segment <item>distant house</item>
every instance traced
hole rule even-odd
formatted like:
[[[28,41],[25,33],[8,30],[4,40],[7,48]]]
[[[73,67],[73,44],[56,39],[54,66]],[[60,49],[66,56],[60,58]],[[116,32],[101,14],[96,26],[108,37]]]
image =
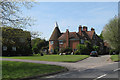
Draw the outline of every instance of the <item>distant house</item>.
[[[95,29],[93,28],[91,28],[91,31],[88,31],[87,27],[85,26],[82,27],[81,24],[78,28],[78,32],[69,32],[69,30],[67,29],[65,30],[67,31],[62,33],[59,29],[57,22],[56,22],[54,31],[53,32],[49,40],[49,52],[52,53],[53,53],[53,52],[55,48],[59,48],[60,51],[62,48],[68,47],[72,48],[73,51],[75,51],[78,44],[84,44],[86,40],[91,42],[92,44],[93,45],[100,46],[101,50],[103,49],[104,44],[102,39],[95,33]]]
[[[25,56],[33,54],[32,53],[31,40],[31,36],[30,32],[26,31],[21,30],[23,29],[19,29],[8,27],[0,27],[0,31],[2,28],[2,56],[16,56],[20,55],[19,56],[25,55]]]

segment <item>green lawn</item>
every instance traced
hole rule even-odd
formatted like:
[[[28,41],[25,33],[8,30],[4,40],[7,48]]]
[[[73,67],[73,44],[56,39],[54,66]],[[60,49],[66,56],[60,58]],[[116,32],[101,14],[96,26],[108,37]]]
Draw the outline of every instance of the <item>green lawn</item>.
[[[111,55],[111,60],[114,61],[120,61],[120,55]]]
[[[12,79],[21,78],[30,77],[39,75],[44,74],[45,74],[58,71],[65,69],[66,68],[58,66],[52,65],[41,64],[33,63],[19,62],[9,61],[3,61],[2,64],[2,74],[3,80],[6,79],[4,80],[8,80],[12,78]]]
[[[86,58],[90,56],[88,55],[46,55],[42,56],[25,56],[11,57],[2,57],[4,58],[8,58],[17,59],[21,59],[34,60],[45,61],[49,61],[62,62],[75,62]]]

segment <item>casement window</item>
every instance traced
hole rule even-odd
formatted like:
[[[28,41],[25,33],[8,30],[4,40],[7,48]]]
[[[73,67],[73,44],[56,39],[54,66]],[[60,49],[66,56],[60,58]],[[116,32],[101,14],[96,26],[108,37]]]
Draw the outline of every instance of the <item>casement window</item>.
[[[12,47],[12,51],[16,51],[16,47]]]
[[[53,49],[51,49],[50,52],[53,52]]]
[[[59,41],[59,44],[63,44],[63,41]]]
[[[82,38],[81,40],[81,44],[84,44],[84,40]]]
[[[54,43],[54,41],[50,41],[50,44],[53,45]]]
[[[7,47],[5,46],[3,46],[3,51],[7,51]]]

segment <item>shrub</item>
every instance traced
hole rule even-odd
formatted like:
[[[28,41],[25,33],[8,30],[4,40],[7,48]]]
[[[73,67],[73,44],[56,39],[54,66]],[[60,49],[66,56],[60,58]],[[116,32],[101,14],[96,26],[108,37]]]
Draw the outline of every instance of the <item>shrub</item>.
[[[67,48],[62,48],[60,52],[61,53],[65,53],[70,54],[72,51],[73,50],[69,47],[65,47]]]
[[[78,44],[80,45],[77,45],[77,49],[76,53],[79,54],[85,54],[83,55],[87,54],[88,55],[90,50],[88,49],[87,45],[82,44]]]
[[[80,51],[78,50],[73,53],[76,55],[80,55]]]

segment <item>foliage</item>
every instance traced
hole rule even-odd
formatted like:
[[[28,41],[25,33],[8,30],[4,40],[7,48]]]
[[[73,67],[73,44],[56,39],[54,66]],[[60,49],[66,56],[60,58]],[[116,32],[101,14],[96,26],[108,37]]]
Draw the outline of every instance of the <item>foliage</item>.
[[[18,59],[31,60],[35,60],[44,61],[48,61],[61,62],[75,62],[86,58],[90,56],[86,55],[61,55],[63,56],[59,55],[45,55],[41,57],[42,56],[35,55],[37,56],[22,56],[18,57],[20,56],[16,57],[4,57],[2,58],[7,58]]]
[[[4,56],[13,55],[11,56],[18,55],[28,55],[32,54],[31,47],[31,37],[30,32],[26,31],[21,30],[23,29],[19,29],[8,27],[1,27],[0,30],[2,29],[2,36],[3,34],[2,39],[2,45],[7,47],[8,48],[7,51],[3,51],[3,56]],[[11,51],[12,47],[16,47],[17,51],[12,51],[12,49]]]
[[[93,48],[95,51],[99,51],[99,46],[93,46]]]
[[[98,36],[102,39],[103,39],[103,35],[102,33]]]
[[[29,63],[24,62],[20,62],[6,61],[2,61],[2,76],[3,80],[20,80],[17,78],[22,78],[37,76],[43,74],[48,74],[59,71],[64,69],[64,67],[52,65],[44,64]]]
[[[0,20],[1,18],[0,23],[0,25],[8,27],[11,27],[24,28],[26,25],[27,27],[32,25],[34,23],[30,23],[32,22],[32,19],[31,18],[27,16],[28,17],[24,17],[22,14],[21,16],[22,12],[22,8],[24,8],[31,9],[29,8],[33,7],[33,1],[32,3],[33,0],[28,1],[30,2],[26,1],[14,1],[10,2],[9,0],[1,0],[0,3],[1,8],[0,6],[1,13]]]
[[[53,52],[53,54],[59,54],[59,47],[56,47]]]
[[[77,52],[80,54],[89,54],[89,50],[87,46],[88,45],[80,44],[78,45],[77,46]]]
[[[111,60],[114,61],[120,61],[120,55],[111,55]]]
[[[38,31],[31,31],[31,37],[32,39],[39,38],[40,37],[42,33]]]
[[[65,47],[67,48],[62,48],[60,52],[61,53],[66,53],[70,54],[72,51],[73,50],[69,47]]]
[[[118,17],[114,17],[114,19],[110,20],[108,24],[106,24],[103,30],[103,34],[104,40],[106,40],[109,44],[112,49],[119,50],[120,52],[120,36],[119,32],[120,28],[119,30],[120,26],[120,23],[117,22],[119,22],[118,19],[119,21]]]
[[[32,46],[32,50],[35,54],[40,53],[40,52],[43,48],[48,47],[48,41],[44,40],[46,39],[35,38],[34,40],[33,38],[31,42]]]

